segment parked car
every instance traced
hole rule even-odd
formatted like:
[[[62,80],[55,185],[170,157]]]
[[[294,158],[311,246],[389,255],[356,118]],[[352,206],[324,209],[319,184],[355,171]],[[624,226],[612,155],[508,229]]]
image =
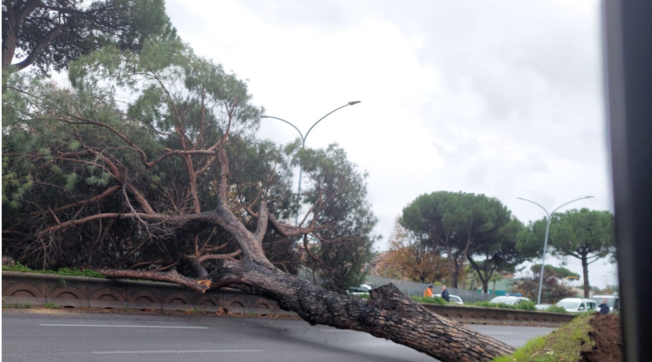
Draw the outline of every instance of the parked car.
[[[455,304],[462,305],[464,304],[463,300],[458,296],[449,294],[450,302]],[[434,297],[441,297],[441,294],[435,294]]]
[[[571,312],[596,312],[597,305],[595,301],[591,299],[577,298],[566,298],[556,303],[556,306],[563,307],[566,311]]]
[[[598,306],[602,303],[605,298],[609,307],[611,313],[614,309],[619,309],[619,296],[617,295],[594,295],[591,299],[596,302]]]
[[[529,299],[524,297],[506,296],[498,296],[500,297],[496,297],[489,301],[489,303],[495,304],[502,303],[510,305],[516,305],[520,303],[525,301],[529,301]]]
[[[369,292],[372,288],[371,286],[364,284],[357,287],[350,287],[347,294],[354,295],[369,294]]]

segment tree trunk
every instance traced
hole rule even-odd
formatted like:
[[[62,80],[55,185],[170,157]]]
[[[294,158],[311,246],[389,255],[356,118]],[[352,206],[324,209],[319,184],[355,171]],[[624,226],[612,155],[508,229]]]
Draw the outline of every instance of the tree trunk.
[[[455,258],[452,262],[453,267],[451,269],[451,282],[449,287],[455,288],[457,289],[459,285],[459,279],[460,269],[458,259],[460,258]]]
[[[483,291],[484,293],[488,293],[488,288],[489,280],[487,279],[482,279],[481,277]]]
[[[589,288],[588,269],[588,265],[587,256],[583,254],[581,259],[583,271],[584,285],[584,298],[589,298]]]
[[[513,353],[513,349],[508,345],[469,329],[463,325],[432,313],[418,303],[402,294],[394,285],[390,284],[371,290],[369,301],[327,291],[297,277],[245,260],[238,262],[222,260],[218,268],[207,276],[213,286],[231,285],[236,288],[277,301],[282,308],[296,312],[303,319],[313,325],[318,324],[327,325],[338,328],[366,332],[376,337],[385,338],[427,354],[444,362],[455,361],[489,361],[498,356]]]
[[[457,281],[456,274],[453,268],[453,260],[450,247],[447,248],[447,253],[448,257],[446,258],[447,260],[447,264],[450,278],[450,282],[451,286],[454,285],[456,286]]]
[[[17,45],[16,30],[16,25],[13,20],[11,15],[10,18],[3,26],[2,47],[2,72],[8,69],[14,57],[15,51]],[[7,5],[11,7],[11,4]]]
[[[451,279],[451,283],[450,287],[457,289],[458,288],[458,284],[459,274],[456,270],[452,275]]]

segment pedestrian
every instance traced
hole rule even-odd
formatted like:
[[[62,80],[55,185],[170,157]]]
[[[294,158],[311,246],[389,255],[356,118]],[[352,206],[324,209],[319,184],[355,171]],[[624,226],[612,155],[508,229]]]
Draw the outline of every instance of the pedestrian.
[[[450,302],[450,298],[449,293],[447,289],[446,285],[443,285],[442,287],[442,291],[441,296],[446,302]]]
[[[423,295],[424,297],[428,297],[432,298],[433,297],[432,288],[433,290],[433,285],[429,285],[427,289],[424,291]]]
[[[607,300],[608,299],[604,298],[602,304],[599,305],[599,314],[604,315],[604,314],[608,314],[610,311],[609,305],[607,304]]]

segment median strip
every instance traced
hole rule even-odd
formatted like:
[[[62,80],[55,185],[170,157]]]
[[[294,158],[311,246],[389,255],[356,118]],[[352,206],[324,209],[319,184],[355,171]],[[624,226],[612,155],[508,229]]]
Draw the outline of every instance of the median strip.
[[[208,327],[183,326],[163,326],[141,325],[98,325],[76,324],[40,324],[40,326],[53,327],[104,327],[127,328],[150,328],[173,329],[208,329]]]
[[[92,354],[158,354],[162,353],[167,354],[198,353],[249,353],[264,352],[261,350],[159,350],[155,351],[93,351]]]

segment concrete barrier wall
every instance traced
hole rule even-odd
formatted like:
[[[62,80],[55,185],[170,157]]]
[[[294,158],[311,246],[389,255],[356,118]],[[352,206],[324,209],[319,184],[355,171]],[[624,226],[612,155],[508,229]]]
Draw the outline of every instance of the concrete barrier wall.
[[[229,289],[211,290],[203,294],[192,292],[178,285],[167,283],[51,275],[3,271],[2,276],[2,293],[3,303],[10,304],[28,303],[32,305],[42,305],[49,302],[61,307],[125,308],[136,309],[167,310],[182,310],[195,309],[205,311],[217,311],[223,309],[237,313],[245,313],[287,315],[297,315],[293,312],[282,310],[275,301]],[[558,326],[571,320],[575,316],[556,313],[532,312],[517,310],[446,305],[422,304],[432,312],[463,323],[553,326]]]
[[[4,303],[11,304],[28,303],[34,305],[41,305],[50,302],[62,307],[124,308],[162,310],[182,310],[195,309],[205,311],[216,311],[223,309],[239,313],[276,314],[295,314],[279,308],[276,302],[234,290],[212,290],[203,294],[195,293],[177,285],[168,283],[94,278],[37,274],[3,271],[2,276],[2,297]]]
[[[488,324],[509,325],[558,327],[571,321],[576,315],[570,314],[529,311],[511,309],[489,308],[470,306],[445,305],[427,304],[423,303],[425,307],[436,314],[467,324]]]

